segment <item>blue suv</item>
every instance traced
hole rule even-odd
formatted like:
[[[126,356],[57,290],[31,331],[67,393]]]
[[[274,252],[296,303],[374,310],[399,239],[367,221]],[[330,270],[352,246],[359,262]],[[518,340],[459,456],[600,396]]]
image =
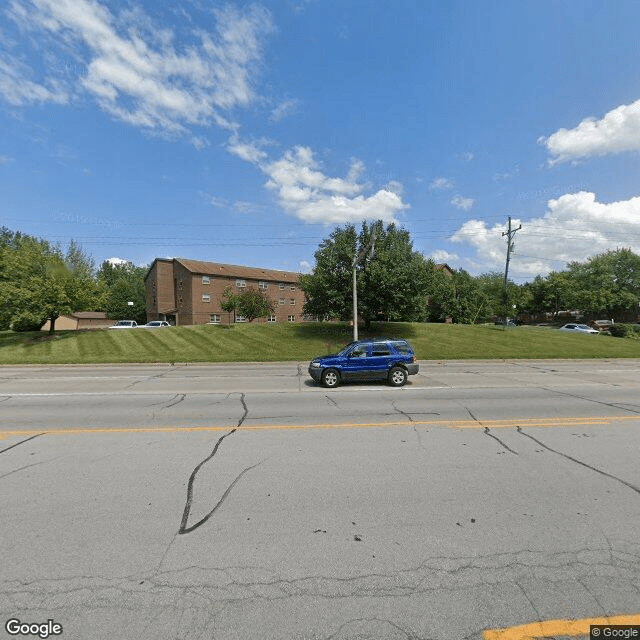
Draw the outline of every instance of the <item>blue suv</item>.
[[[309,365],[308,371],[312,378],[326,387],[333,388],[346,381],[386,380],[393,386],[401,386],[406,383],[408,375],[413,375],[418,373],[419,368],[413,348],[407,340],[393,339],[369,339],[350,343],[338,353],[321,357],[314,358]]]

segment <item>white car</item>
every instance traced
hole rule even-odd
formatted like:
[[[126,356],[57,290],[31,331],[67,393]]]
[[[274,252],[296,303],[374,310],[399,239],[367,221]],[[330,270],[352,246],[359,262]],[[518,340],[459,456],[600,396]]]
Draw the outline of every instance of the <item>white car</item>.
[[[581,333],[590,334],[598,334],[600,332],[584,324],[576,324],[570,323],[572,324],[567,324],[560,328],[560,331]]]
[[[158,328],[167,327],[171,325],[166,321],[158,320],[157,320],[155,321],[151,321],[144,325],[142,325],[142,328]]]
[[[108,328],[111,329],[124,329],[137,328],[138,326],[136,321],[132,320],[121,320],[116,322],[116,324]]]

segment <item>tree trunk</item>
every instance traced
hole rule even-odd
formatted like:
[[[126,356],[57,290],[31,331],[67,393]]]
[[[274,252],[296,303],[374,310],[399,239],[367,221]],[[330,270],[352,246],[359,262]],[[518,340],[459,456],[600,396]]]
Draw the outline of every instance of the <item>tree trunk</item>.
[[[56,320],[59,316],[59,314],[51,314],[49,318],[50,322],[49,335],[53,334],[55,330],[55,322]]]

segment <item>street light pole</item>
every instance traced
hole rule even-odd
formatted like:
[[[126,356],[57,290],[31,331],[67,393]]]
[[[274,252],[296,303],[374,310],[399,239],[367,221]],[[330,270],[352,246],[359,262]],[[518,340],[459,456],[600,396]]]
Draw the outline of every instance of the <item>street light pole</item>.
[[[353,272],[353,340],[358,341],[357,289],[356,266],[365,257],[372,258],[374,251],[374,245],[377,233],[377,227],[374,225],[372,229],[372,234],[368,244],[355,256],[352,264]]]
[[[357,310],[357,291],[356,270],[356,266],[357,262],[354,258],[353,267],[353,340],[356,341],[358,340],[358,333]]]

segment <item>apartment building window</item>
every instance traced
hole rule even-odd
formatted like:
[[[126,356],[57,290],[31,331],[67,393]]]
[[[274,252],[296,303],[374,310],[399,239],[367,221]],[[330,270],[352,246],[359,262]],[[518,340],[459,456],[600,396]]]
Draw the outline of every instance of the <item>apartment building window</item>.
[[[295,306],[296,303],[295,298],[290,298],[290,304],[291,306]]]
[[[239,288],[245,288],[246,286],[246,281],[243,279],[236,279],[236,287]]]
[[[243,316],[238,315],[237,317],[236,315],[235,322],[238,323],[244,323],[246,322],[246,318]]]
[[[294,322],[295,320],[295,315],[289,315],[288,318],[288,322]]]
[[[282,305],[286,304],[285,303],[285,299],[284,298],[280,298],[279,300],[279,304]]]
[[[202,297],[202,302],[206,303],[210,303],[210,295],[208,294],[203,294]]]
[[[206,285],[210,284],[210,277],[208,276],[202,276],[202,284],[206,284]]]
[[[278,286],[280,290],[284,290],[285,288],[285,284],[282,282],[281,281],[278,285]]]
[[[258,285],[259,289],[264,290],[268,289],[268,282],[264,281],[259,281]]]
[[[290,284],[290,289],[291,291],[295,291],[296,290],[296,286],[292,284],[291,286]]]
[[[268,322],[271,323],[275,323],[276,321],[276,316],[274,315],[270,315],[268,319]]]
[[[221,320],[219,314],[211,314],[210,317],[210,324],[219,324]]]

